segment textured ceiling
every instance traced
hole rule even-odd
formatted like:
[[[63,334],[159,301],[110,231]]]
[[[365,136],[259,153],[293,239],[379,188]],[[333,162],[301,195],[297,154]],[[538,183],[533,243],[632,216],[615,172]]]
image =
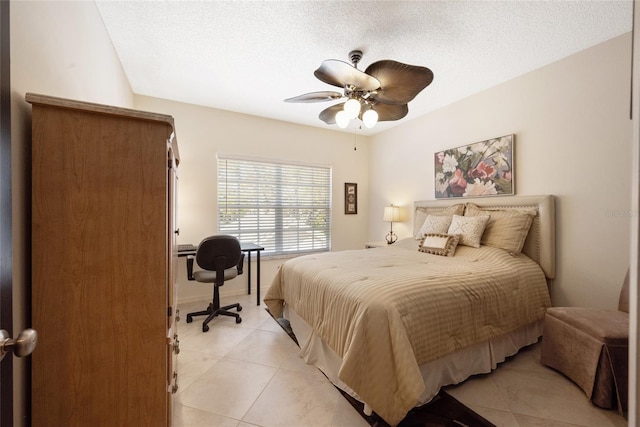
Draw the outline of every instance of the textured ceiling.
[[[206,106],[280,120],[339,130],[336,125],[328,126],[318,119],[319,112],[336,102],[305,104],[284,103],[283,99],[310,92],[337,89],[316,79],[313,74],[324,59],[338,59],[349,62],[348,52],[359,48],[364,54],[357,68],[364,70],[372,62],[387,59],[430,68],[435,75],[433,83],[409,103],[409,114],[399,122],[381,122],[372,130],[361,129],[364,134],[379,132],[631,30],[632,22],[632,1],[463,1],[209,1],[119,1],[97,0],[97,5],[134,93]],[[353,132],[353,125],[345,131]]]

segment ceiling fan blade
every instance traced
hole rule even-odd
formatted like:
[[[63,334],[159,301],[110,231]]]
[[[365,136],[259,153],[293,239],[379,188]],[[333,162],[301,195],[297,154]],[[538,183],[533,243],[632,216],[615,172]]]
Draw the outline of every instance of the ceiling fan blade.
[[[325,60],[317,70],[313,74],[320,80],[328,84],[343,88],[347,85],[354,85],[358,90],[371,91],[378,89],[381,85],[378,79],[362,71],[343,61],[337,60]]]
[[[329,125],[336,124],[335,115],[344,108],[344,103],[338,103],[340,104],[333,105],[323,110],[319,115],[320,120],[324,122]]]
[[[343,94],[333,91],[319,91],[317,92],[313,92],[285,99],[284,102],[297,103],[310,103],[330,101],[338,99],[343,97]]]
[[[407,115],[408,111],[408,105],[406,104],[399,105],[395,104],[376,103],[373,108],[378,114],[378,121],[393,121],[401,119]],[[359,117],[362,121],[362,112]]]
[[[429,68],[410,65],[391,60],[383,60],[370,64],[367,68],[365,72],[379,80],[381,88],[377,92],[375,97],[379,102],[390,104],[406,104],[411,101],[414,97],[431,83],[434,77],[433,73]]]

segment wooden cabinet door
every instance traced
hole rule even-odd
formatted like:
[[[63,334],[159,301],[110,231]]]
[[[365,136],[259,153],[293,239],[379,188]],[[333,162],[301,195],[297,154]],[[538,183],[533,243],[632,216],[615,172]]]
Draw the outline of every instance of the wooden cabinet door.
[[[116,112],[94,111],[80,103],[72,107],[34,103],[32,118],[32,283],[32,306],[33,326],[39,328],[39,348],[32,361],[32,413],[34,426],[170,426],[167,389],[168,352],[167,329],[170,257],[168,253],[168,220],[167,139],[172,130],[169,124]]]
[[[177,227],[177,201],[178,179],[176,159],[170,145],[168,152],[168,211],[169,215],[168,226],[168,246],[169,250],[168,259],[170,259],[168,273],[168,290],[167,294],[168,298],[167,305],[169,313],[168,320],[168,328],[169,334],[167,341],[169,345],[168,352],[167,383],[167,399],[168,403],[167,408],[168,411],[167,416],[168,424],[170,427],[173,414],[173,401],[172,396],[178,389],[177,356],[179,352],[179,343],[178,338],[177,323],[179,319],[179,314],[177,310],[177,264],[178,260],[177,245],[177,235],[179,235],[179,230]]]

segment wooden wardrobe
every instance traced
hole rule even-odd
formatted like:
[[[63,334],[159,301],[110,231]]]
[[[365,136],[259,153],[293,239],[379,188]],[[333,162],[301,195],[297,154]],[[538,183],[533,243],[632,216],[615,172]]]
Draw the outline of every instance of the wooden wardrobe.
[[[32,426],[171,426],[172,393],[177,389],[175,356],[177,352],[175,277],[177,259],[175,198],[177,181],[176,169],[179,159],[172,116],[27,93],[26,99],[32,106],[32,326],[38,333],[38,344],[32,355]]]

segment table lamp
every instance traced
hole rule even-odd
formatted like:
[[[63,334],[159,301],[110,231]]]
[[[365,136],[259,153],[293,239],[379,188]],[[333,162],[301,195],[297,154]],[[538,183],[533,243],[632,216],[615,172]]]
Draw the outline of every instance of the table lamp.
[[[386,236],[387,244],[393,244],[397,239],[397,237],[393,231],[393,222],[398,222],[400,219],[400,209],[396,206],[391,205],[384,208],[384,216],[383,220],[390,223],[390,232]]]

